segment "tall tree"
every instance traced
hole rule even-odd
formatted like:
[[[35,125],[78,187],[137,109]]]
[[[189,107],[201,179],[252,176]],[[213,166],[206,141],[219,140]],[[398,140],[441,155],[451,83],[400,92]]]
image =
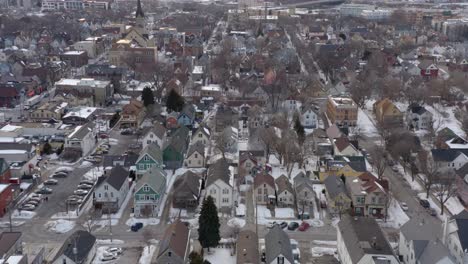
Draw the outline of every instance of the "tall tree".
[[[201,212],[200,212],[198,233],[199,237],[198,239],[201,244],[203,248],[208,248],[208,253],[210,248],[211,247],[216,247],[220,240],[220,234],[219,230],[220,226],[217,209],[213,199],[210,195],[203,202]]]
[[[371,148],[369,152],[369,153],[372,158],[372,165],[376,172],[379,179],[382,179],[382,177],[385,172],[385,170],[387,166],[387,157],[386,152],[384,148],[380,146],[376,146],[372,148]]]
[[[298,143],[302,146],[305,140],[305,130],[303,126],[300,121],[299,117],[295,118],[294,130],[296,131],[298,139]]]
[[[46,142],[43,146],[43,151],[42,149],[43,154],[50,155],[52,152],[52,147],[49,142]]]
[[[142,92],[142,98],[144,106],[148,106],[154,104],[155,102],[154,95],[152,89],[149,87],[145,87]]]
[[[456,195],[458,190],[457,189],[456,176],[453,170],[451,170],[446,173],[444,178],[439,180],[438,180],[437,184],[433,186],[434,194],[436,197],[440,204],[441,209],[441,213],[439,214],[443,215],[446,202],[452,197]]]
[[[166,106],[169,111],[171,111],[180,112],[183,108],[185,103],[184,98],[179,95],[175,90],[171,89],[168,96],[166,100]]]

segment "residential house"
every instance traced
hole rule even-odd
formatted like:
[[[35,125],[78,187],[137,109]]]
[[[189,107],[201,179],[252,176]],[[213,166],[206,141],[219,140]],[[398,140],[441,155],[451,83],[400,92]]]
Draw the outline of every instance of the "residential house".
[[[330,175],[343,176],[345,177],[354,176],[356,177],[367,171],[367,168],[365,158],[362,156],[335,156],[334,159],[322,159],[319,161],[320,165],[319,170],[319,177],[322,182]]]
[[[163,144],[166,138],[166,131],[165,127],[158,123],[155,123],[153,126],[148,129],[144,135],[142,142],[142,145],[143,149],[147,147],[146,146],[150,144],[155,143],[161,148],[163,147]]]
[[[316,128],[318,129],[314,129],[311,135],[311,142],[305,144],[310,144],[312,148],[310,151],[311,151],[317,155],[317,156],[330,155],[333,153],[333,148],[334,148],[325,130],[320,128]]]
[[[294,191],[291,183],[288,178],[284,175],[279,176],[276,180],[275,178],[276,190],[277,202],[278,206],[285,207],[290,207],[294,205]]]
[[[156,259],[156,263],[184,264],[188,263],[189,259],[189,254],[191,249],[190,242],[190,237],[191,229],[178,219],[174,223],[170,224],[166,229],[160,244]]]
[[[257,234],[253,231],[248,229],[246,229],[239,232],[236,245],[236,250],[237,254],[236,259],[236,263],[241,264],[260,264],[260,259],[258,245],[258,238]]]
[[[457,170],[455,172],[457,176],[456,181],[457,194],[457,198],[461,201],[463,205],[467,205],[468,203],[468,164],[466,164]]]
[[[291,243],[289,238],[285,231],[278,225],[274,225],[265,236],[265,263],[270,264],[291,264],[296,263],[293,256]]]
[[[61,119],[64,124],[82,125],[92,121],[95,119],[95,114],[97,110],[97,108],[93,107],[75,107],[77,108],[70,109]],[[62,102],[66,102],[67,100],[66,98],[70,96],[65,96]],[[54,100],[57,99],[57,95],[54,99]]]
[[[237,126],[238,120],[238,112],[233,108],[227,106],[221,105],[217,109],[215,118],[215,132],[219,132],[223,131],[226,127],[231,126]]]
[[[360,152],[354,144],[348,138],[344,136],[334,140],[334,155],[337,156],[362,156],[361,152]]]
[[[345,97],[329,97],[327,103],[327,111],[326,113],[328,118],[332,124],[336,124],[338,126],[345,126],[343,127],[352,126],[356,126],[358,117],[358,109],[357,105],[351,98]]]
[[[136,173],[139,178],[151,168],[154,167],[162,168],[163,166],[163,155],[161,149],[154,143],[147,145],[140,153],[139,157],[136,162],[135,165],[137,170]]]
[[[250,152],[248,151],[240,151],[239,154],[239,163],[238,167],[239,167],[238,171],[240,176],[245,176],[248,174],[256,173],[253,170],[258,164],[257,158]]]
[[[200,168],[205,167],[205,146],[202,142],[198,142],[194,144],[192,144],[189,146],[185,161],[185,166],[189,168]]]
[[[96,239],[93,235],[86,231],[82,230],[77,230],[68,237],[62,245],[52,263],[55,264],[89,264],[93,259],[95,255],[96,251]]]
[[[88,64],[88,54],[84,51],[72,50],[74,51],[67,51],[61,54],[60,55],[60,60],[63,61],[67,62],[71,67],[76,68],[80,68]]]
[[[433,61],[429,60],[422,60],[419,65],[418,63],[418,67],[420,70],[420,74],[422,77],[429,78],[437,78],[439,73],[439,69],[435,63]]]
[[[431,149],[432,157],[438,168],[442,169],[446,169],[451,168],[457,170],[464,166],[464,165],[468,163],[468,149]]]
[[[306,205],[311,206],[315,203],[315,197],[317,197],[314,189],[312,180],[306,175],[303,173],[301,173],[294,177],[294,190],[296,194],[296,202],[299,208]]]
[[[284,101],[282,105],[283,108],[287,111],[292,113],[299,110],[301,107],[301,102],[295,97],[297,96],[289,95]]]
[[[402,263],[409,264],[426,263],[431,264],[442,263],[453,264],[457,263],[447,248],[440,239],[440,225],[434,223],[418,217],[413,217],[400,228],[400,235],[399,239],[398,250]]]
[[[276,190],[275,181],[273,177],[269,174],[265,172],[261,172],[254,176],[254,182],[253,191],[254,197],[253,197],[257,204],[262,205],[267,205],[274,204],[276,197]]]
[[[137,154],[130,153],[126,155],[104,155],[103,158],[103,166],[104,168],[120,166],[124,168],[129,171],[134,170],[135,170],[135,164],[139,157]]]
[[[128,179],[129,173],[127,170],[120,166],[116,166],[110,171],[109,175],[104,175],[99,178],[94,191],[94,199],[93,201],[95,208],[100,210],[104,213],[115,213],[119,210],[127,195],[129,190],[129,183]]]
[[[183,174],[175,180],[173,187],[173,201],[172,203],[174,208],[178,208],[193,209],[197,207],[201,193],[202,178],[200,176],[189,170]]]
[[[301,123],[302,124],[304,128],[310,129],[314,129],[318,127],[318,121],[320,117],[316,108],[316,107],[312,105],[307,105],[309,106],[302,107],[300,119]]]
[[[211,132],[208,128],[202,125],[195,131],[192,136],[191,143],[193,144],[197,142],[200,142],[203,143],[206,147],[208,143],[209,145],[210,140]]]
[[[443,224],[442,242],[447,246],[451,254],[455,259],[457,263],[465,263],[468,258],[468,242],[467,238],[468,222],[468,210],[464,210],[457,215],[453,215],[451,218],[447,218]]]
[[[367,172],[358,177],[347,177],[345,182],[347,190],[352,201],[351,214],[357,216],[362,216],[380,218],[385,218],[385,210],[387,202],[387,190],[385,188],[389,183],[385,180],[379,180],[373,175]]]
[[[406,120],[408,128],[414,130],[427,130],[433,126],[432,117],[434,116],[428,111],[427,111],[425,107],[419,105],[413,104],[408,107],[406,114]]]
[[[0,183],[2,184],[6,184],[10,183],[11,173],[11,171],[7,161],[3,158],[0,158]]]
[[[66,150],[67,148],[74,149],[80,151],[81,155],[84,156],[88,155],[95,146],[97,141],[96,137],[95,126],[94,122],[89,122],[84,125],[79,125],[75,127],[72,133],[71,133],[65,138],[64,147]]]
[[[391,264],[395,264],[399,263],[398,259],[394,254],[393,250],[380,227],[373,218],[358,217],[354,217],[347,215],[343,215],[337,226],[337,246],[339,259],[342,264],[379,264],[384,263]]]
[[[157,167],[153,167],[146,171],[141,179],[139,179],[136,185],[134,195],[134,213],[135,217],[157,217],[161,206],[165,206],[161,204],[161,203],[166,192],[167,180],[166,174],[161,168]]]
[[[121,128],[139,128],[146,114],[146,110],[143,104],[143,102],[136,100],[131,100],[129,103],[124,106],[123,107],[121,114],[120,125]]]
[[[457,135],[454,131],[447,127],[444,128],[437,132],[437,135],[435,141],[435,147],[439,149],[447,149],[451,148],[445,143],[447,142],[454,139],[458,139],[455,141],[463,140],[465,140],[464,139]]]
[[[223,159],[219,159],[208,168],[207,176],[205,186],[206,194],[212,197],[217,208],[222,211],[226,212],[230,212],[234,204],[234,189],[233,180],[234,176],[230,171],[228,163]]]
[[[21,232],[2,232],[0,235],[0,256],[2,256],[2,259],[6,259],[11,256],[16,255],[21,255],[26,252],[23,251],[23,247],[22,234]]]
[[[185,156],[187,150],[189,139],[189,131],[188,127],[182,126],[175,131],[170,137],[166,143],[163,150],[163,161],[166,169],[176,169],[182,167]]]
[[[403,123],[403,112],[391,101],[387,98],[374,102],[373,109],[378,123],[387,128],[393,128],[401,126]]]
[[[352,201],[346,189],[345,182],[341,178],[334,175],[329,175],[324,181],[324,182],[328,204],[328,207],[331,213],[334,214],[342,215],[346,212],[351,208],[351,203]]]
[[[68,104],[69,103],[61,103],[58,102],[54,103],[46,103],[33,110],[30,114],[30,118],[35,121],[46,121],[54,120],[57,122],[61,119],[64,114],[66,109],[65,109]]]
[[[180,113],[177,119],[177,123],[181,126],[193,127],[192,126],[195,121],[195,110],[194,106],[190,104],[186,104]]]
[[[460,137],[457,136],[453,138],[448,140],[447,141],[442,143],[443,144],[442,148],[449,149],[468,149],[468,141]]]

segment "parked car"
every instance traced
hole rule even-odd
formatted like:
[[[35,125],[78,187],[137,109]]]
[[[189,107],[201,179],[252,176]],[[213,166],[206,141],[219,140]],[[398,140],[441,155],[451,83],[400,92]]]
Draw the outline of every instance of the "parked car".
[[[392,167],[392,171],[397,172],[399,172],[399,170],[397,166],[395,165],[393,166]]]
[[[81,184],[94,185],[94,181],[90,180],[88,180],[84,179],[86,180],[81,180],[80,183]]]
[[[107,261],[111,261],[117,259],[117,256],[115,255],[105,255],[105,256],[103,255],[100,259],[100,261],[104,262]]]
[[[298,229],[300,231],[306,231],[310,226],[310,224],[306,222],[302,222]]]
[[[38,206],[40,202],[35,200],[29,200],[24,204],[29,205],[27,204],[34,205],[36,208]]]
[[[131,226],[131,230],[134,232],[136,232],[143,227],[143,223],[139,222],[136,223]]]
[[[280,225],[281,228],[283,229],[287,227],[289,225],[285,222],[281,222]]]
[[[270,229],[274,227],[274,226],[278,224],[275,222],[270,222],[267,224],[267,228]]]
[[[111,253],[115,255],[115,254],[119,255],[122,254],[123,250],[122,252],[122,248],[117,248],[113,247],[115,248],[108,248],[106,251],[106,252]]]
[[[299,226],[300,225],[296,222],[290,222],[288,226],[288,230],[296,230]]]
[[[78,199],[74,197],[69,197],[67,200],[67,204],[72,205],[77,205],[82,203],[82,199]]]
[[[75,189],[74,194],[81,196],[85,196],[87,195],[89,191],[80,189],[77,190],[76,191]]]
[[[84,190],[89,190],[93,188],[91,185],[85,184],[82,184],[78,185],[77,189]]]
[[[407,204],[405,202],[401,202],[400,205],[403,211],[407,211],[409,209]]]
[[[424,199],[420,199],[419,201],[421,206],[425,208],[430,208],[430,202],[429,204],[428,200]]]
[[[104,133],[102,133],[98,136],[102,139],[105,139],[109,137],[108,134]]]
[[[28,211],[32,211],[35,210],[36,207],[33,205],[28,204],[24,204],[19,208],[22,210]]]
[[[435,209],[433,208],[428,208],[427,210],[430,215],[433,216],[437,216],[437,213]]]
[[[132,135],[133,134],[133,130],[129,129],[123,129],[120,134],[123,135]]]
[[[44,180],[44,185],[56,185],[58,184],[58,180],[54,179],[49,179],[45,181]]]
[[[50,177],[55,178],[65,178],[69,175],[66,173],[61,172],[57,172],[55,173]]]
[[[73,169],[69,168],[71,169],[61,168],[60,170],[60,168],[56,170],[55,173],[65,173],[67,174]]]
[[[50,194],[52,193],[52,189],[51,188],[43,187],[41,188],[34,193],[41,194]]]

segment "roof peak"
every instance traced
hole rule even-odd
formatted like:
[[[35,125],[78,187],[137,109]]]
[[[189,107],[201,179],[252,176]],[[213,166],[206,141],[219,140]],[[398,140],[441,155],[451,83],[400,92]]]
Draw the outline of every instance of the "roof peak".
[[[144,14],[142,10],[141,1],[139,0],[137,0],[137,7],[136,14],[136,18],[143,17],[144,17]]]

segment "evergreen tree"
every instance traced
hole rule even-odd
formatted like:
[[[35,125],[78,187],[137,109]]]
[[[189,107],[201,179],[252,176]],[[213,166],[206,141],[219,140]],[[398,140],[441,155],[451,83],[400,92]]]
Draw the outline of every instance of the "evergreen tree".
[[[50,155],[52,152],[52,147],[49,142],[46,142],[43,147],[43,151],[42,149],[43,154]]]
[[[203,264],[203,257],[199,254],[197,252],[193,251],[194,252],[191,252],[189,256],[190,262],[190,264]]]
[[[64,146],[64,144],[62,144],[61,147],[56,150],[56,154],[59,155],[63,152]]]
[[[210,247],[216,247],[220,240],[220,235],[219,230],[220,226],[217,209],[213,199],[210,195],[203,202],[201,212],[200,212],[198,233],[199,237],[198,239],[201,244],[203,248],[208,248],[208,252]]]
[[[142,92],[142,99],[145,107],[149,105],[151,105],[155,103],[154,95],[152,89],[149,87],[145,87]]]
[[[296,131],[298,138],[299,144],[302,145],[304,143],[305,139],[305,132],[304,128],[299,119],[300,118],[296,118],[295,120],[294,129]]]
[[[172,89],[171,90],[168,95],[166,101],[166,106],[168,110],[168,111],[172,111],[179,112],[183,109],[185,102],[184,103],[184,98],[180,96],[177,92]]]

